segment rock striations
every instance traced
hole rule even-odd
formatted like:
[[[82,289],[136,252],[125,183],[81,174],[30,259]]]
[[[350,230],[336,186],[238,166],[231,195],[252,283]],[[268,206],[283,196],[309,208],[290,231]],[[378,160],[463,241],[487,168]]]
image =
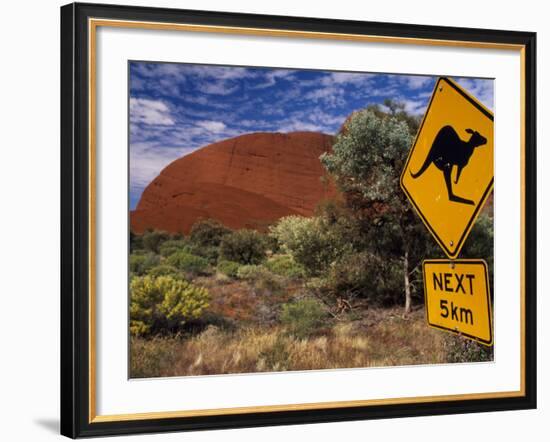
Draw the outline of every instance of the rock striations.
[[[283,216],[294,214],[309,216],[313,214],[318,203],[324,200],[339,198],[338,193],[328,178],[319,160],[319,156],[330,149],[333,141],[332,136],[313,132],[296,132],[287,134],[275,133],[256,133],[244,135],[212,144],[198,150],[171,163],[146,187],[135,211],[131,211],[131,227],[134,232],[140,233],[149,228],[187,234],[194,223],[199,219],[214,218],[231,228],[250,228],[262,230]]]

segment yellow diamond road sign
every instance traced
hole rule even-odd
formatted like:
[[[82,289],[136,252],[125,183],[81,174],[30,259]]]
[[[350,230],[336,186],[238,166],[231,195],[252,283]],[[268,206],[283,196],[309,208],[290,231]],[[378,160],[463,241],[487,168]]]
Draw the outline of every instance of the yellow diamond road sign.
[[[425,292],[426,318],[430,326],[462,335],[486,345],[493,345],[492,320],[490,292],[487,268],[485,261],[477,259],[461,259],[452,261],[446,260],[424,260],[423,265],[424,287]]]
[[[401,176],[401,186],[422,220],[449,258],[457,257],[480,211],[493,188],[493,113],[451,79],[441,77],[437,82],[429,105]]]

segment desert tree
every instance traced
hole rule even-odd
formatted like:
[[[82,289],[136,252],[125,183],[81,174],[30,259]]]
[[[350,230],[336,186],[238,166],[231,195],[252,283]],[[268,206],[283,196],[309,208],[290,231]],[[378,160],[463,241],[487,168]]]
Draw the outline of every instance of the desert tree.
[[[405,302],[405,314],[410,313],[412,301],[412,275],[420,274],[419,265],[431,242],[399,185],[399,178],[417,127],[417,119],[404,111],[403,107],[392,102],[387,102],[384,107],[390,111],[375,106],[356,112],[350,116],[337,136],[331,152],[321,155],[321,162],[334,179],[345,198],[346,203],[353,213],[359,220],[371,252],[385,259],[389,264],[397,260],[401,261],[403,287]]]

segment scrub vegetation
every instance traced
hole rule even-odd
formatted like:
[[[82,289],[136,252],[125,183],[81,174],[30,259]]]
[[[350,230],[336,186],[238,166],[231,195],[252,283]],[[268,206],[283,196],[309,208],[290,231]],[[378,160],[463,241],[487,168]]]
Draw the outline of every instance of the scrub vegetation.
[[[130,345],[131,377],[146,377],[387,366],[492,360],[492,349],[428,327],[424,321],[422,259],[444,257],[399,188],[399,177],[419,122],[396,103],[388,103],[384,108],[373,106],[353,114],[336,137],[332,150],[319,159],[343,195],[343,200],[322,202],[313,217],[286,216],[262,232],[246,229],[232,230],[213,219],[198,220],[187,236],[151,231],[130,235]],[[492,276],[493,226],[492,213],[480,215],[463,249],[462,256],[486,259]]]

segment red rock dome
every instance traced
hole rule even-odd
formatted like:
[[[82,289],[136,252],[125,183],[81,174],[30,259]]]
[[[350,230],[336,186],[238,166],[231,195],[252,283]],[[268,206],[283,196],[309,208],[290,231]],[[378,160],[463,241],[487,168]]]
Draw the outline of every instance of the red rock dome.
[[[140,233],[149,228],[174,232],[188,233],[192,225],[199,219],[215,218],[230,228],[250,228],[262,230],[283,216],[294,214],[308,216],[312,215],[318,203],[324,200],[338,199],[339,195],[333,184],[328,178],[319,160],[321,154],[330,150],[333,140],[333,136],[312,132],[284,133],[256,133],[244,135],[212,144],[198,150],[171,163],[146,187],[136,209],[131,212],[131,227],[133,232]]]

